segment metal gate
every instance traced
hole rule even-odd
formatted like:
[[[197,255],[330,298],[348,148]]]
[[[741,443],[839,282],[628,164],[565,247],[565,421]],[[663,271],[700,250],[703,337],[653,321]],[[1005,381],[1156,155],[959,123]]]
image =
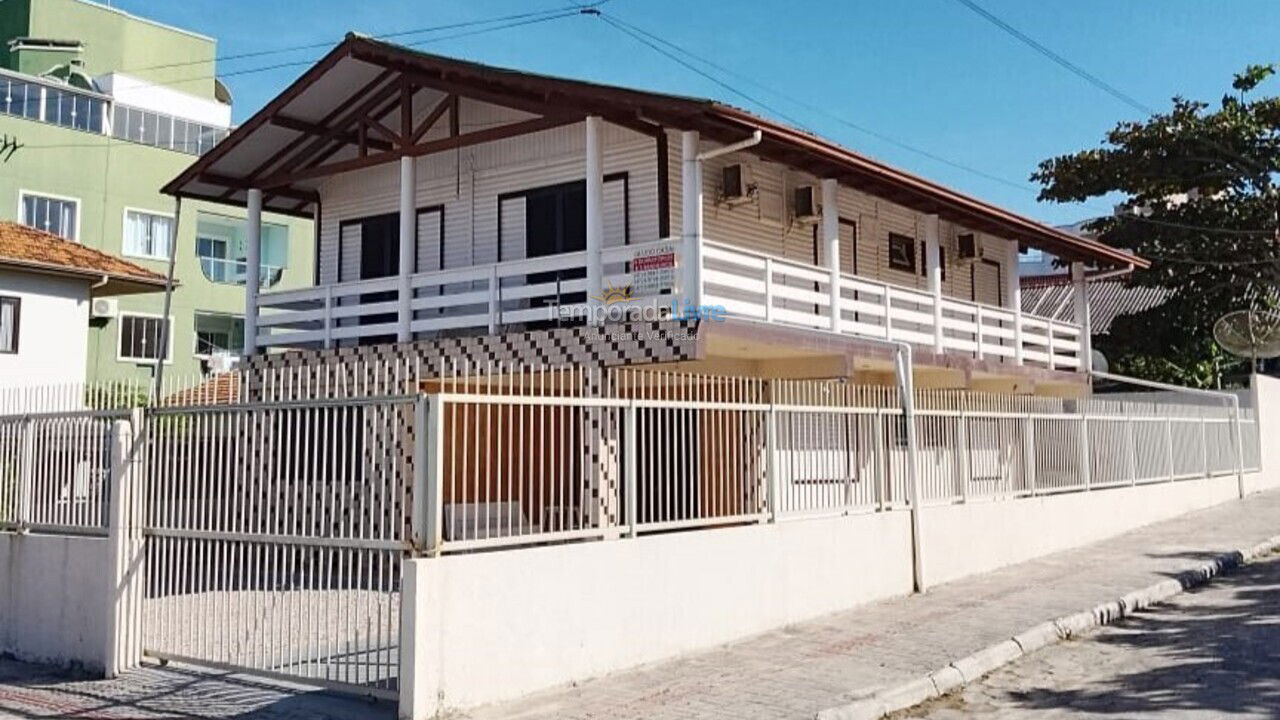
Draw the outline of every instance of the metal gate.
[[[413,397],[378,397],[357,399],[163,408],[149,410],[140,444],[143,469],[141,641],[146,656],[297,680],[358,693],[395,697],[398,685],[401,561],[405,551],[409,485],[411,481]]]

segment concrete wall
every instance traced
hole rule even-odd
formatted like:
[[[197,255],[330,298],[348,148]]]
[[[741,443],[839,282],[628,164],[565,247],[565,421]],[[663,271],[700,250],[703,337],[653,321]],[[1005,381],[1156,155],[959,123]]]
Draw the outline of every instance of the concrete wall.
[[[46,274],[0,270],[0,296],[20,298],[18,350],[16,354],[0,353],[0,389],[22,386],[81,382],[85,379],[89,315],[89,281]]]
[[[1238,495],[1236,475],[1227,475],[1213,478],[1108,489],[1085,493],[1073,493],[1005,501],[976,502],[923,508],[921,521],[924,572],[928,585],[938,584],[1112,537],[1142,526],[1235,499]]]
[[[430,717],[440,707],[462,707],[519,696],[535,690],[711,646],[867,602],[912,591],[909,517],[903,512],[659,535],[626,541],[586,543],[406,561],[403,603],[417,614],[403,617],[401,646],[407,657],[402,670],[402,710],[417,718]]]
[[[0,651],[28,661],[67,665],[78,664],[92,672],[102,672],[110,607],[108,600],[110,559],[107,539],[44,535],[0,533]]]

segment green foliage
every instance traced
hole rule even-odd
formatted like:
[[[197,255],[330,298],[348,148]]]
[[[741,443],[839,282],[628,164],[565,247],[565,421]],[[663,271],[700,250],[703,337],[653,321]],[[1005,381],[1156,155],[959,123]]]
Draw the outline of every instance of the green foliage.
[[[1276,184],[1280,171],[1280,98],[1246,96],[1277,72],[1273,65],[1247,67],[1231,84],[1239,95],[1226,95],[1215,109],[1203,102],[1174,97],[1171,109],[1140,122],[1122,122],[1106,134],[1103,146],[1045,160],[1031,178],[1042,184],[1041,200],[1070,203],[1118,195],[1125,198],[1118,212],[1085,225],[1105,243],[1130,250],[1152,262],[1152,268],[1134,273],[1134,284],[1167,288],[1173,293],[1170,301],[1141,315],[1119,319],[1100,346],[1118,371],[1151,378],[1206,386],[1214,384],[1234,362],[1212,340],[1212,323],[1229,311],[1273,303],[1280,285],[1280,193]]]

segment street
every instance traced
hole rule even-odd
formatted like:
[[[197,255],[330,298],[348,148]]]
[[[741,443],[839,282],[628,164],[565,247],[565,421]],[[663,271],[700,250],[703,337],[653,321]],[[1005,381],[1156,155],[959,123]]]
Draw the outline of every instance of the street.
[[[1199,589],[1177,596],[1172,602],[1079,639],[1052,646],[1018,660],[962,691],[893,717],[948,720],[978,716],[986,718],[1157,718],[1161,720],[1188,720],[1194,718],[1280,718],[1280,578],[1280,559],[1274,557],[1242,568]]]

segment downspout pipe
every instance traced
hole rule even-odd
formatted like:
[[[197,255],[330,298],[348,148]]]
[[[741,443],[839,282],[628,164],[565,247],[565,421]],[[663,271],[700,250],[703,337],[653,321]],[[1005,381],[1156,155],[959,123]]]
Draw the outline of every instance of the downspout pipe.
[[[1157,389],[1215,398],[1226,399],[1230,409],[1234,432],[1238,496],[1241,500],[1246,496],[1243,461],[1243,439],[1240,418],[1240,406],[1239,397],[1234,393],[1224,391],[1185,387],[1161,382],[1091,370],[1090,374],[1095,378],[1108,380]]]
[[[763,134],[761,130],[756,129],[749,138],[734,143],[698,153],[696,159],[701,162],[743,150],[759,144],[762,140]]]
[[[918,468],[918,448],[915,424],[914,385],[912,373],[914,365],[912,348],[910,343],[856,335],[856,341],[892,350],[894,354],[895,383],[899,394],[907,443],[907,473],[910,515],[913,579],[913,590],[918,593],[924,593],[926,589],[922,543],[921,489]],[[850,335],[815,329],[815,331],[848,339]]]

